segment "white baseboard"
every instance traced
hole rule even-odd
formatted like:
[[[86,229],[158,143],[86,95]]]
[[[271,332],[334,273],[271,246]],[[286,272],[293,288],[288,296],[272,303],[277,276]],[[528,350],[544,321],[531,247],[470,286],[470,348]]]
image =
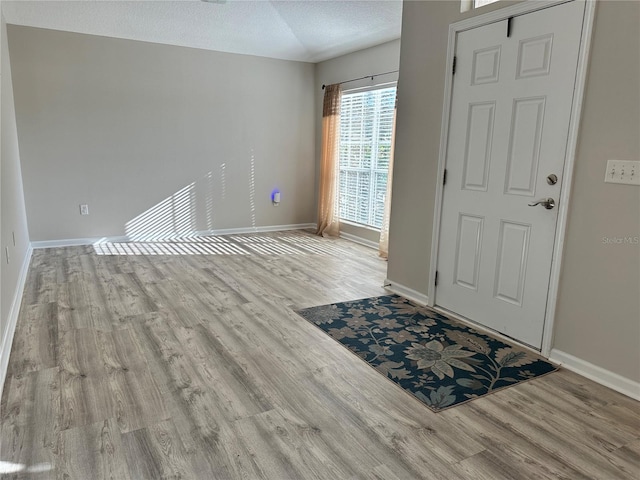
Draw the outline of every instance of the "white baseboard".
[[[127,236],[120,236],[116,237],[96,237],[86,238],[64,239],[59,240],[37,241],[30,242],[33,249],[66,247],[73,246],[92,245],[97,243],[114,242],[125,242],[129,240]]]
[[[553,362],[559,363],[565,368],[598,383],[640,401],[640,383],[632,380],[576,357],[572,355],[556,349],[552,349],[549,359]]]
[[[355,235],[344,232],[340,232],[339,236],[344,239],[360,244],[373,249],[378,249],[380,244],[372,241]]]
[[[53,248],[73,246],[92,245],[98,243],[116,243],[132,241],[140,242],[149,241],[160,241],[156,239],[143,240],[145,239],[132,239],[126,236],[114,236],[110,237],[103,237],[81,238],[43,241],[35,241],[31,243],[32,248],[36,249],[43,248]],[[269,226],[222,229],[207,230],[194,232],[194,236],[208,236],[259,233],[281,231],[298,230],[311,228],[315,228],[317,224],[309,223],[302,224],[293,224]],[[171,237],[161,241],[172,241]],[[186,236],[178,236],[175,238],[185,238]]]
[[[314,223],[305,223],[301,224],[292,224],[256,227],[248,227],[224,229],[215,229],[195,232],[199,235],[205,236],[208,235],[231,235],[236,234],[259,233],[283,231],[308,229],[311,228],[315,229],[317,225]]]
[[[424,306],[428,305],[428,296],[421,293],[415,290],[409,288],[405,286],[392,281],[385,278],[384,287],[392,292],[404,297],[420,305]]]
[[[7,320],[7,326],[0,348],[0,398],[2,397],[2,393],[7,373],[12,344],[19,314],[22,299],[26,282],[27,274],[33,250],[30,245],[27,251],[20,271],[18,277],[15,294],[10,307]]]

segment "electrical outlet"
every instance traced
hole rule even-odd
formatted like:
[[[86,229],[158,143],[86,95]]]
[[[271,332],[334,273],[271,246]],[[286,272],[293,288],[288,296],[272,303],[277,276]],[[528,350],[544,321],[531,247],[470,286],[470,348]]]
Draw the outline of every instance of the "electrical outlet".
[[[605,176],[605,182],[612,183],[634,185],[640,185],[640,161],[608,160]]]
[[[89,211],[88,206],[87,204],[81,204],[80,207],[80,214],[83,215],[89,215]]]

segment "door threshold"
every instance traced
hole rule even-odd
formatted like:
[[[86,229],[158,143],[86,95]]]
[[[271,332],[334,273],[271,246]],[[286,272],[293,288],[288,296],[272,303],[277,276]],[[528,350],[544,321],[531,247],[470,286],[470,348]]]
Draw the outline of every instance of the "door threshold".
[[[538,349],[521,341],[509,336],[487,327],[473,320],[436,305],[432,309],[444,315],[452,318],[481,333],[498,338],[500,340],[509,343],[515,343],[516,345],[537,355],[541,355],[541,349]]]

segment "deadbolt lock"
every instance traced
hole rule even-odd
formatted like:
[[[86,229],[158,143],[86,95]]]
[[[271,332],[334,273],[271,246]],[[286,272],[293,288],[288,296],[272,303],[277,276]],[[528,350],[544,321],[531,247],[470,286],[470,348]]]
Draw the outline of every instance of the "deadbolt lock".
[[[546,180],[549,185],[554,185],[557,183],[558,179],[558,178],[555,174],[551,174],[549,175],[548,175]]]

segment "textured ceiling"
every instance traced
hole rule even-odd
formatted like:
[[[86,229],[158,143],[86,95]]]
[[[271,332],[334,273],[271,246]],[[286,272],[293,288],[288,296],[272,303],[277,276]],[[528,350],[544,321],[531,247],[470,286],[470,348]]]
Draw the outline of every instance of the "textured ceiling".
[[[401,30],[402,0],[327,1],[323,0],[210,0],[210,4],[197,0],[162,1],[154,0],[125,1],[121,0],[40,1],[2,1],[2,10],[7,23],[28,26],[228,52],[255,55],[290,60],[317,62],[399,38]]]

